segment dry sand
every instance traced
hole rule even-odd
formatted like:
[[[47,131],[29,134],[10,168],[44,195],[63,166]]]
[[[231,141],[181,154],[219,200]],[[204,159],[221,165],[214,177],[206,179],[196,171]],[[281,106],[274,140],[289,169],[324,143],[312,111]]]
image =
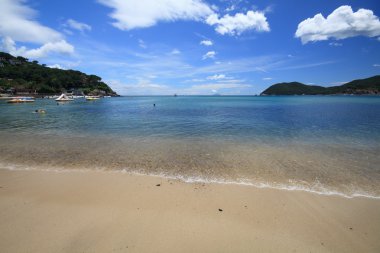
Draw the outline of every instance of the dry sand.
[[[361,198],[348,199],[336,196],[324,196],[311,193],[257,188],[245,186],[210,184],[194,184],[154,177],[130,175],[121,173],[83,172],[13,171],[0,170],[0,252],[213,252],[380,252],[380,200]]]

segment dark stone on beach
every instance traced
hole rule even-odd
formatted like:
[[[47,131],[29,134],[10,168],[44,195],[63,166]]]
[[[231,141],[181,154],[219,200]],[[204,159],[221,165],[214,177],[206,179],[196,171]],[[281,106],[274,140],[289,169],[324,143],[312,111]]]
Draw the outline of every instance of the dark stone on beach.
[[[351,227],[348,229],[353,230],[353,228]]]
[[[156,186],[161,186],[161,184],[157,184]]]
[[[222,209],[218,209],[220,213],[221,212],[224,211]]]

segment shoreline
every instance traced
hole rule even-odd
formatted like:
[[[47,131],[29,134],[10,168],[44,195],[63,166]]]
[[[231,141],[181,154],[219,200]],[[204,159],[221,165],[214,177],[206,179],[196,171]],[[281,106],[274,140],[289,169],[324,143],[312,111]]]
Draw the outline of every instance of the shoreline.
[[[10,168],[0,164],[0,170],[15,171],[38,171],[42,172],[65,173],[90,173],[119,174],[132,176],[136,176],[158,178],[164,180],[176,180],[186,184],[208,184],[227,185],[247,187],[252,187],[256,189],[266,189],[282,191],[297,192],[301,192],[325,196],[331,196],[349,199],[360,198],[380,200],[380,196],[375,196],[362,193],[354,193],[349,195],[345,193],[334,191],[324,188],[322,190],[312,189],[299,185],[287,185],[283,184],[277,185],[271,185],[270,183],[254,182],[247,180],[236,181],[220,179],[213,179],[209,180],[198,177],[191,177],[189,178],[181,176],[172,176],[160,174],[148,173],[144,173],[136,171],[130,171],[125,169],[119,170],[90,169],[69,169],[59,168],[53,169],[31,168],[27,168],[23,165],[16,165],[16,167]]]
[[[140,252],[292,252],[378,252],[380,248],[378,237],[380,233],[380,201],[367,198],[344,198],[336,196],[329,196],[297,191],[287,191],[264,188],[247,187],[239,185],[190,183],[144,175],[139,176],[126,173],[98,173],[98,171],[69,171],[73,173],[58,173],[54,171],[22,170],[12,170],[0,169],[0,247],[6,252]]]

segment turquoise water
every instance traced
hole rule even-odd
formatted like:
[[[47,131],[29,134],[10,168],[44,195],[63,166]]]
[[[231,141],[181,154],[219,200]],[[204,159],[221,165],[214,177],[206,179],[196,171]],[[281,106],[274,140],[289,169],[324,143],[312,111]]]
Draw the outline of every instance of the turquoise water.
[[[31,104],[10,104],[0,101],[0,162],[3,167],[34,167],[74,169],[78,168],[127,171],[178,178],[189,181],[211,181],[248,184],[281,188],[309,190],[322,193],[338,193],[348,196],[361,195],[380,197],[380,97],[358,96],[293,96],[265,97],[243,96],[220,97],[212,96],[180,96],[176,97],[133,97],[107,98],[91,102],[81,99],[58,105],[54,100],[40,99]],[[46,114],[32,113],[37,109],[46,109]]]

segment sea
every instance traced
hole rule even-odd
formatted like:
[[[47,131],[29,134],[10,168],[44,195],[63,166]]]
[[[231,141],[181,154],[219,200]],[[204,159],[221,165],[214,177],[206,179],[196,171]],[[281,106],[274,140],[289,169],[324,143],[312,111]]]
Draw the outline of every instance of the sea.
[[[255,187],[288,190],[310,191],[318,194],[337,195],[350,198],[355,197],[380,198],[380,96],[146,96],[122,97],[104,98],[94,101],[87,101],[83,98],[70,102],[58,103],[52,99],[36,99],[35,103],[9,104],[0,99],[0,168],[15,170],[52,170],[56,171],[91,170],[150,175],[196,183],[240,184]],[[42,108],[46,113],[35,113]]]

